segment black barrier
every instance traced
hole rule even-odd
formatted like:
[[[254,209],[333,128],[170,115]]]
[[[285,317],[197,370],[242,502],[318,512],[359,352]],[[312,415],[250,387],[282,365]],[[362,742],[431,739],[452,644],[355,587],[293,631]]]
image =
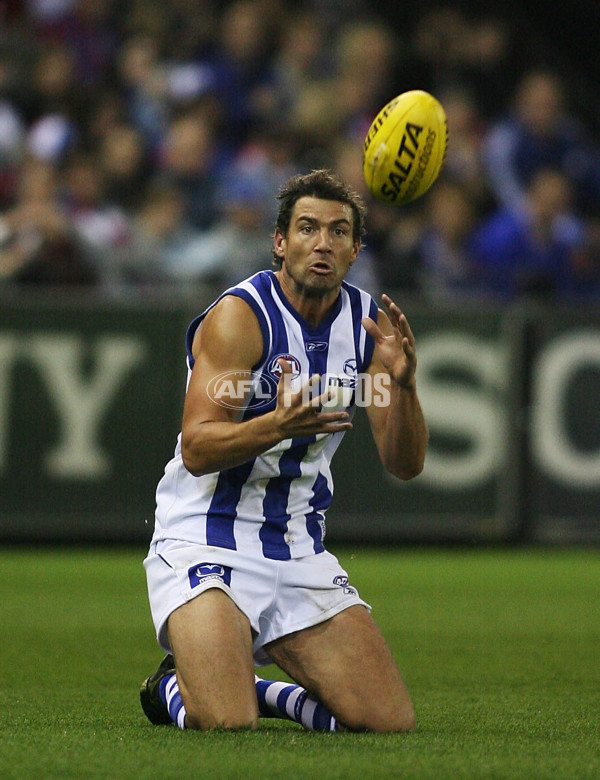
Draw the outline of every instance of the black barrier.
[[[404,484],[382,471],[362,408],[357,410],[354,430],[347,435],[334,461],[335,495],[328,526],[331,541],[502,541],[523,537],[541,541],[600,541],[598,510],[600,493],[600,315],[596,313],[478,308],[431,308],[403,303],[418,340],[419,390],[432,435],[425,470],[419,478]],[[184,333],[190,318],[211,300],[215,291],[203,290],[194,302],[157,298],[129,304],[89,299],[21,297],[0,302],[0,541],[147,542],[152,531],[155,486],[172,451],[180,425],[185,379]]]
[[[172,451],[180,421],[185,375],[181,349],[186,321],[180,308],[114,305],[99,301],[52,298],[26,304],[24,300],[4,301],[0,310],[0,531],[2,540],[99,541],[138,541],[149,536],[153,521],[153,492],[165,462]]]
[[[530,390],[528,399],[529,441],[526,469],[528,480],[523,493],[527,523],[526,530],[531,539],[548,542],[579,541],[599,542],[600,538],[600,316],[596,313],[558,309],[549,316],[545,313],[530,317]]]
[[[498,309],[426,309],[409,305],[404,307],[417,340],[419,394],[430,431],[430,442],[424,471],[417,479],[404,483],[381,470],[364,411],[356,416],[355,429],[345,437],[333,467],[336,487],[330,526],[330,534],[359,541],[430,540],[478,541],[505,539],[516,535],[519,519],[515,482],[517,475],[510,457],[515,403],[515,361],[520,360],[514,324],[519,318],[508,320]]]

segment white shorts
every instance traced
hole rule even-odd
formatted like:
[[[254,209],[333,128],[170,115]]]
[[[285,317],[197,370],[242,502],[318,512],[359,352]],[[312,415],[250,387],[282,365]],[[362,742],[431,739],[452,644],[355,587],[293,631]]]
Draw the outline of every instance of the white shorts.
[[[147,579],[150,606],[159,645],[167,652],[171,652],[167,630],[167,620],[173,611],[210,588],[218,588],[225,591],[249,620],[254,636],[253,648],[255,665],[263,665],[273,662],[263,647],[277,638],[320,623],[353,605],[359,604],[371,609],[348,582],[348,576],[334,555],[324,552],[310,556],[282,561],[250,558],[241,552],[222,548],[175,542],[159,542],[153,545],[144,563]]]

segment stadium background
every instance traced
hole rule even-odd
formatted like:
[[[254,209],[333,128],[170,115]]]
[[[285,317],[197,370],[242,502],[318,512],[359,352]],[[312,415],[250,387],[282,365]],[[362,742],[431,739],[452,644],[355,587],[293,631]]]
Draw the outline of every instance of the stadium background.
[[[0,539],[4,541],[146,542],[151,534],[154,487],[173,448],[180,421],[184,376],[182,335],[189,320],[244,268],[232,256],[230,264],[203,256],[197,275],[182,276],[154,245],[127,243],[139,222],[152,218],[151,197],[176,197],[198,217],[193,237],[220,241],[244,208],[267,202],[285,173],[315,165],[333,165],[355,175],[362,131],[384,99],[416,85],[436,93],[465,88],[475,103],[473,145],[507,112],[521,77],[535,65],[554,67],[565,81],[572,114],[600,138],[599,72],[593,38],[599,13],[595,2],[549,8],[546,3],[472,2],[397,4],[346,2],[213,3],[185,0],[170,4],[35,0],[0,3],[0,118],[3,130],[0,146],[0,218],[5,224],[21,199],[20,184],[36,163],[49,168],[58,183],[48,199],[68,221],[68,247],[44,243],[37,270],[59,258],[50,274],[1,274],[0,295]],[[568,295],[465,298],[459,288],[428,295],[426,277],[415,274],[420,254],[405,249],[400,238],[431,219],[426,200],[399,213],[373,205],[362,282],[377,294],[384,285],[401,302],[418,337],[421,395],[431,427],[431,451],[423,477],[405,486],[390,479],[380,470],[359,413],[356,431],[344,441],[336,466],[336,495],[328,532],[335,541],[599,542],[597,508],[600,495],[600,297],[574,302]],[[260,6],[270,29],[259,58],[225,98],[202,86],[207,62],[218,72],[226,56],[217,33],[230,8]],[[315,89],[299,107],[285,91],[269,92],[272,65],[295,83],[279,42],[297,10],[316,21],[327,57],[319,58]],[[371,67],[380,75],[375,93],[353,91],[346,80],[359,65],[348,42],[346,73],[339,64],[342,33],[368,23],[394,44],[393,55],[383,66],[363,54],[366,85]],[[164,150],[179,119],[197,111],[212,130],[197,174],[177,167]],[[109,175],[95,156],[113,130],[108,117],[114,109],[118,131],[134,129],[144,140],[140,167],[127,179]],[[122,71],[125,52],[152,55],[129,44],[142,39],[155,41],[155,74],[170,74],[150,95]],[[76,65],[61,87],[45,93],[39,65],[46,53],[66,52]],[[244,248],[268,259],[268,231],[245,212],[235,236],[249,235]],[[354,110],[329,116],[326,99],[335,80]],[[86,170],[93,203],[73,206]],[[494,207],[491,190],[484,185],[480,220]],[[595,227],[600,205],[590,203],[581,217]],[[277,121],[282,112],[298,124]],[[200,50],[194,48],[193,34],[203,40]],[[95,174],[106,185],[98,195]]]

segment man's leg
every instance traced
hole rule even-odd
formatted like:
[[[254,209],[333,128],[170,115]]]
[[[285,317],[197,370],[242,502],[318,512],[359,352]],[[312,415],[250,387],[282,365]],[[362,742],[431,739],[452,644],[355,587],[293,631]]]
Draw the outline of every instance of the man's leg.
[[[206,729],[219,727],[230,728],[256,728],[258,721],[258,713],[253,664],[251,627],[247,618],[222,590],[213,587],[172,612],[168,624],[169,640],[176,660],[177,680],[185,709],[187,728]]]
[[[283,637],[268,644],[265,648],[274,661],[293,679],[308,690],[317,699],[346,727],[353,730],[369,730],[378,732],[397,731],[411,731],[415,724],[414,710],[406,687],[386,642],[367,609],[356,604],[323,623]]]
[[[275,680],[266,680],[255,676],[255,684],[259,716],[267,718],[280,718],[294,721],[313,731],[338,731],[337,721],[326,708],[299,685]],[[140,701],[143,711],[153,725],[166,725],[175,723],[181,729],[188,728],[187,715],[180,691],[173,656],[169,654],[162,661],[156,672],[142,683],[140,691]]]

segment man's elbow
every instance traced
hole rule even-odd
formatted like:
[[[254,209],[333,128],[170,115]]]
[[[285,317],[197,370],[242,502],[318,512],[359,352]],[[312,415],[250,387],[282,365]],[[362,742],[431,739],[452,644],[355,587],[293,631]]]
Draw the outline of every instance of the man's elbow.
[[[197,477],[203,476],[207,471],[203,468],[202,464],[200,464],[195,460],[193,460],[182,455],[183,463],[186,469],[192,476]]]
[[[421,474],[423,470],[423,464],[412,467],[403,466],[401,467],[386,467],[386,469],[389,473],[403,481],[408,481],[413,479]]]
[[[181,454],[183,463],[186,469],[192,476],[199,477],[209,472],[208,464],[196,447],[190,446],[192,445],[183,438],[181,446]]]
[[[424,454],[408,461],[402,460],[383,459],[383,463],[384,467],[389,473],[403,481],[408,481],[413,479],[421,474],[424,468],[425,460]]]

